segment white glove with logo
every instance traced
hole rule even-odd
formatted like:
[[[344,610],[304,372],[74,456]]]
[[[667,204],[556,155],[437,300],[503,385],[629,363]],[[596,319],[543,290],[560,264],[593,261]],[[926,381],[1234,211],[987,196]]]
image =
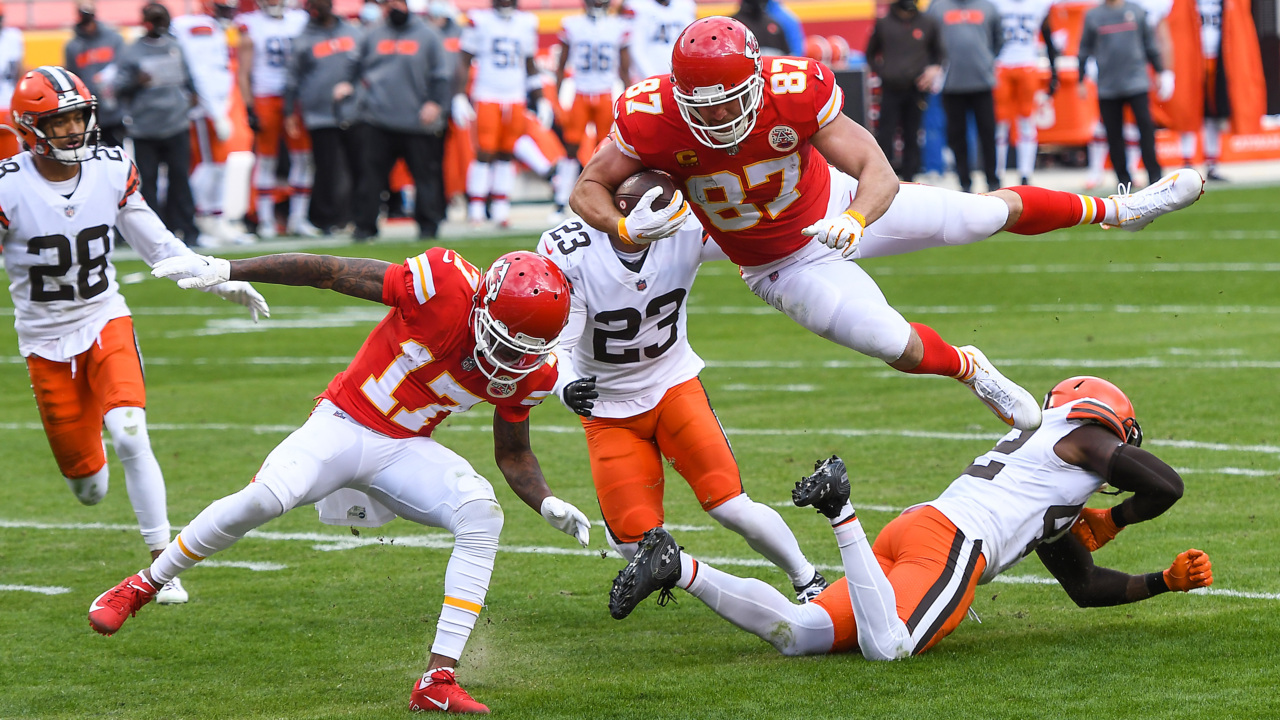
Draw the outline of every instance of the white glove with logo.
[[[833,249],[840,250],[843,257],[848,258],[856,251],[865,228],[865,222],[861,214],[854,211],[847,211],[833,218],[825,218],[801,231],[803,235],[813,237],[826,246]]]
[[[1175,73],[1171,70],[1164,70],[1158,76],[1158,82],[1157,99],[1161,102],[1166,102],[1172,98],[1175,90]]]
[[[260,315],[265,318],[270,316],[269,307],[264,298],[250,283],[242,281],[230,281],[206,288],[205,291],[216,295],[224,299],[244,306],[250,310],[254,323],[258,321]]]
[[[688,204],[679,190],[676,191],[671,201],[666,207],[656,211],[651,208],[652,203],[661,195],[662,188],[656,186],[649,189],[642,197],[630,214],[618,221],[618,235],[625,242],[637,245],[646,245],[655,240],[668,237],[675,234],[691,215]]]
[[[548,496],[542,503],[540,512],[550,525],[558,530],[576,538],[582,547],[587,547],[589,540],[589,533],[590,523],[587,517],[574,506],[553,496]]]
[[[536,115],[539,123],[542,127],[550,129],[554,122],[554,109],[549,99],[542,97],[538,99],[536,107]]]
[[[150,271],[155,278],[169,278],[175,280],[180,288],[187,289],[204,288],[228,282],[230,274],[230,262],[225,259],[195,254],[187,254],[164,259],[156,263]]]
[[[233,132],[233,122],[226,116],[218,116],[213,119],[213,125],[215,134],[220,141],[225,142],[230,138]]]
[[[451,118],[454,123],[462,128],[467,128],[475,120],[476,114],[468,98],[465,94],[459,93],[453,96],[451,104]]]

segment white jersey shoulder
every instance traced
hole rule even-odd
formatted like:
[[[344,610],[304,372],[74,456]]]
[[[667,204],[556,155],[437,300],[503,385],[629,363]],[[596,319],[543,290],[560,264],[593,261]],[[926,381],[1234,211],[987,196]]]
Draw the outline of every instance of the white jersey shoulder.
[[[1069,530],[1086,502],[1105,482],[1100,476],[1064,461],[1054,451],[1055,443],[1086,422],[1066,418],[1074,403],[1044,411],[1042,426],[1033,431],[1011,431],[990,451],[979,457],[935,500],[929,503],[946,515],[971,541],[981,541],[987,565],[980,583],[988,582],[1032,552],[1040,542],[1051,542]]]
[[[476,69],[471,95],[477,102],[522,103],[526,96],[526,59],[533,56],[537,48],[538,28],[536,15],[518,10],[504,18],[491,9],[479,9],[468,12],[470,23],[460,36],[460,48],[474,57]]]
[[[1041,42],[1041,28],[1049,12],[1054,0],[992,0],[1001,15],[1004,38],[1004,43],[997,59],[998,64],[1009,67],[1035,65],[1039,62]]]
[[[633,68],[633,80],[669,72],[671,53],[677,38],[684,29],[696,19],[696,8],[692,0],[672,0],[665,5],[653,0],[628,0],[624,5],[624,13],[631,19],[631,31],[629,37],[629,46]]]
[[[309,19],[307,12],[299,9],[288,9],[281,18],[276,18],[258,9],[239,17],[238,21],[253,43],[253,65],[251,69],[251,90],[255,96],[279,96],[283,94],[287,78],[287,72],[293,39],[302,33]]]
[[[1152,28],[1156,27],[1167,18],[1172,9],[1173,0],[1133,0],[1145,11],[1148,26]]]
[[[542,234],[536,249],[563,269],[572,284],[573,312],[585,313],[585,326],[577,339],[563,338],[571,346],[563,348],[578,376],[596,375],[599,395],[593,414],[602,417],[630,417],[654,408],[669,388],[697,376],[705,364],[688,343],[686,303],[705,252],[701,228],[692,222],[675,235],[649,245],[642,264],[634,271],[625,265],[614,250],[607,235],[574,218]]]
[[[618,70],[620,53],[627,41],[628,23],[617,15],[608,15],[593,18],[584,14],[568,16],[563,19],[560,38],[567,48],[569,53],[567,66],[573,74],[575,91],[580,94],[595,95],[612,92],[619,77]]]
[[[225,114],[230,95],[233,80],[230,67],[230,53],[225,31],[218,21],[210,16],[202,14],[182,15],[173,20],[172,30],[182,48],[201,102],[201,107],[207,112]]]
[[[4,261],[9,278],[20,348],[24,356],[37,346],[73,335],[81,327],[128,314],[116,281],[116,269],[111,261],[113,229],[127,197],[139,191],[137,172],[131,160],[120,148],[98,147],[94,158],[81,164],[81,177],[67,198],[40,176],[28,151],[0,162],[0,225],[5,226]]]

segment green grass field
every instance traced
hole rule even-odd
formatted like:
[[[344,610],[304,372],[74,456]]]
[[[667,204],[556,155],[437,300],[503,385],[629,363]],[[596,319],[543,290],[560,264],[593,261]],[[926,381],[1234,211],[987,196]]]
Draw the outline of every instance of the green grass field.
[[[1162,596],[1133,606],[1078,610],[1033,557],[978,593],[972,619],[924,656],[889,664],[870,664],[857,655],[791,659],[726,623],[686,593],[665,609],[648,601],[623,623],[607,616],[609,583],[622,565],[597,527],[585,552],[516,500],[494,467],[486,410],[451,418],[436,435],[492,480],[508,516],[491,591],[459,672],[464,686],[499,716],[513,718],[1262,718],[1279,716],[1280,586],[1273,557],[1280,544],[1280,418],[1276,413],[1280,263],[1276,189],[1212,190],[1199,204],[1136,235],[1088,228],[1030,239],[1004,235],[982,243],[865,263],[894,306],[956,343],[979,345],[1004,372],[1038,395],[1069,374],[1096,373],[1119,383],[1134,401],[1151,450],[1184,473],[1186,496],[1164,517],[1132,528],[1097,555],[1098,563],[1136,573],[1160,570],[1188,546],[1210,552],[1215,572],[1214,594]],[[0,330],[0,478],[0,718],[403,718],[413,680],[423,671],[441,598],[449,535],[400,520],[360,536],[318,523],[312,507],[298,508],[214,559],[258,568],[206,563],[183,576],[193,600],[183,607],[147,607],[111,639],[92,633],[85,616],[92,598],[146,563],[119,464],[111,458],[112,491],[99,506],[82,508],[65,488],[44,437],[8,320]],[[791,485],[820,457],[839,452],[850,464],[854,497],[869,532],[877,532],[900,507],[932,498],[1001,433],[1002,425],[953,380],[907,376],[809,334],[752,296],[728,264],[705,266],[689,303],[692,344],[710,364],[702,377],[732,441],[750,495],[778,506],[811,559],[838,577],[839,556],[827,525],[811,512],[786,507]],[[180,527],[213,500],[242,488],[271,449],[307,416],[313,398],[346,363],[382,313],[378,306],[319,290],[263,286],[274,316],[255,328],[239,307],[147,277],[125,287],[147,363],[151,437],[168,482],[170,519]],[[703,514],[678,476],[668,472],[667,521],[688,551],[734,573],[755,575],[787,591],[787,579]],[[533,412],[533,441],[552,488],[598,520],[581,429],[573,415],[553,401]],[[527,239],[455,244],[476,265],[533,240]],[[380,244],[341,251],[398,261],[422,246]],[[10,585],[68,588],[58,595],[10,589]],[[145,270],[141,262],[121,262],[120,277]]]

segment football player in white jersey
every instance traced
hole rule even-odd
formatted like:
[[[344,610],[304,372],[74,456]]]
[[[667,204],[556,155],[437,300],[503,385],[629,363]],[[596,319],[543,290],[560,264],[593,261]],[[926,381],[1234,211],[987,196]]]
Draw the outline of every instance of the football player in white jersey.
[[[283,114],[283,98],[293,38],[301,34],[310,20],[307,11],[287,6],[285,0],[259,0],[259,9],[239,16],[238,77],[239,89],[245,101],[250,125],[254,131],[257,162],[254,178],[257,195],[256,205],[260,237],[275,237],[278,231],[275,222],[276,167],[281,137],[289,153],[290,204],[286,229],[288,233],[314,238],[321,233],[307,219],[313,172],[310,140],[300,123],[293,127],[295,132],[288,132]]]
[[[52,452],[72,492],[85,506],[101,502],[109,486],[102,430],[105,423],[125,472],[126,487],[144,539],[154,559],[170,542],[164,481],[148,439],[144,380],[129,309],[120,293],[111,257],[113,229],[150,265],[169,257],[193,253],[169,232],[141,197],[138,169],[121,149],[96,145],[96,102],[80,78],[58,66],[44,66],[28,72],[20,81],[11,101],[18,130],[28,150],[0,163],[0,239],[13,302],[20,354],[26,359],[32,387]],[[255,315],[269,312],[265,301],[249,284],[241,283],[215,294],[248,307]],[[164,603],[186,602],[187,592],[177,582],[163,588]]]
[[[12,27],[3,27],[4,15],[4,7],[0,2],[0,158],[8,158],[18,153],[21,148],[16,131],[12,125],[8,105],[18,79],[22,76],[25,51],[24,35],[21,29]]]
[[[676,40],[682,31],[697,18],[695,3],[691,0],[625,0],[623,7],[623,16],[632,19],[628,45],[631,61],[631,77],[627,82],[636,82],[652,76],[669,73],[671,69],[671,56]]]
[[[509,197],[515,182],[515,168],[512,162],[515,143],[525,132],[525,108],[527,99],[533,102],[543,125],[550,126],[551,105],[542,95],[542,80],[534,61],[538,40],[538,21],[535,15],[516,9],[517,0],[493,0],[493,9],[480,8],[467,12],[468,23],[459,39],[460,51],[456,68],[455,93],[451,105],[452,120],[461,127],[467,127],[474,120],[477,126],[477,153],[467,170],[466,181],[469,220],[474,223],[484,222],[486,200],[490,200],[490,218],[501,226],[508,224],[510,205]],[[469,96],[466,90],[474,61],[475,73]]]
[[[578,220],[567,220],[541,236],[536,250],[562,268],[573,287],[568,325],[560,337],[556,395],[583,418],[595,487],[611,546],[629,561],[646,530],[663,525],[664,457],[685,478],[705,511],[721,525],[743,536],[751,547],[786,572],[801,602],[815,597],[828,584],[805,557],[793,534],[776,510],[747,497],[733,453],[698,377],[704,363],[688,343],[684,305],[701,263],[726,257],[693,220],[666,241],[643,247],[627,246]]]
[[[1212,584],[1210,557],[1196,548],[1182,552],[1164,572],[1136,575],[1096,566],[1091,555],[1127,526],[1159,517],[1181,497],[1184,484],[1176,471],[1140,447],[1142,435],[1129,400],[1120,389],[1099,377],[1071,377],[1053,388],[1046,399],[1042,425],[1037,430],[1012,430],[989,452],[978,458],[934,501],[909,508],[883,528],[872,546],[849,501],[850,486],[844,463],[835,457],[820,463],[815,472],[797,484],[792,497],[798,506],[813,506],[831,521],[847,574],[807,605],[795,605],[763,582],[728,575],[683,553],[662,528],[647,533],[634,560],[615,579],[609,605],[614,617],[625,617],[642,598],[657,590],[685,589],[735,625],[754,633],[788,656],[859,650],[868,660],[895,660],[924,652],[958,626],[972,603],[975,590],[1034,551],[1070,597],[1080,607],[1110,606],[1140,601],[1168,591],[1187,591]],[[1083,509],[1089,498],[1106,484],[1134,495],[1106,510]]]
[[[613,124],[613,100],[615,87],[629,78],[628,23],[622,17],[608,13],[610,0],[585,0],[585,13],[565,16],[559,36],[560,56],[556,74],[557,98],[565,82],[568,69],[572,71],[574,98],[561,123],[567,156],[558,163],[554,185],[556,213],[562,214],[581,169],[577,157],[589,122],[594,125],[597,143],[609,135]]]
[[[1055,65],[1057,55],[1048,21],[1049,10],[1055,0],[992,0],[1000,13],[1005,43],[995,61],[997,80],[995,92],[997,170],[1002,173],[1006,167],[1011,124],[1017,123],[1016,165],[1021,185],[1029,185],[1038,150],[1037,129],[1033,116],[1042,93],[1050,97],[1056,92],[1058,83]],[[1040,77],[1040,41],[1042,37],[1051,75],[1047,86],[1042,88]]]

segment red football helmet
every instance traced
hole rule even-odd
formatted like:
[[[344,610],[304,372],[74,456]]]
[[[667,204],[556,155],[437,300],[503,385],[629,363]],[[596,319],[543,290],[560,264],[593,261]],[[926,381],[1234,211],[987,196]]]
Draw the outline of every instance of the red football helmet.
[[[1136,419],[1132,403],[1118,387],[1109,381],[1093,376],[1076,376],[1058,383],[1046,396],[1044,409],[1060,407],[1077,400],[1086,400],[1075,405],[1069,414],[1068,418],[1095,422],[1109,429],[1124,441],[1136,447],[1141,445],[1142,431]]]
[[[94,155],[97,136],[96,113],[97,101],[79,77],[59,66],[43,66],[27,72],[17,84],[10,106],[14,126],[22,140],[33,153],[69,165],[83,162]],[[84,130],[76,135],[49,136],[39,125],[48,118],[72,112],[84,113]],[[79,146],[68,148],[56,148],[48,142],[52,139],[73,139],[79,137]]]
[[[752,32],[736,19],[719,16],[712,16],[693,22],[677,38],[672,54],[672,72],[673,92],[681,115],[699,141],[712,148],[729,148],[737,145],[750,134],[755,125],[762,99],[763,77],[759,43]],[[698,111],[734,101],[738,103],[736,115],[730,108],[730,119],[718,123],[706,121]]]
[[[540,368],[554,347],[567,321],[570,305],[570,284],[560,268],[542,256],[526,251],[516,251],[500,256],[487,270],[478,287],[472,321],[475,343],[473,357],[486,377],[499,382],[513,383]]]

